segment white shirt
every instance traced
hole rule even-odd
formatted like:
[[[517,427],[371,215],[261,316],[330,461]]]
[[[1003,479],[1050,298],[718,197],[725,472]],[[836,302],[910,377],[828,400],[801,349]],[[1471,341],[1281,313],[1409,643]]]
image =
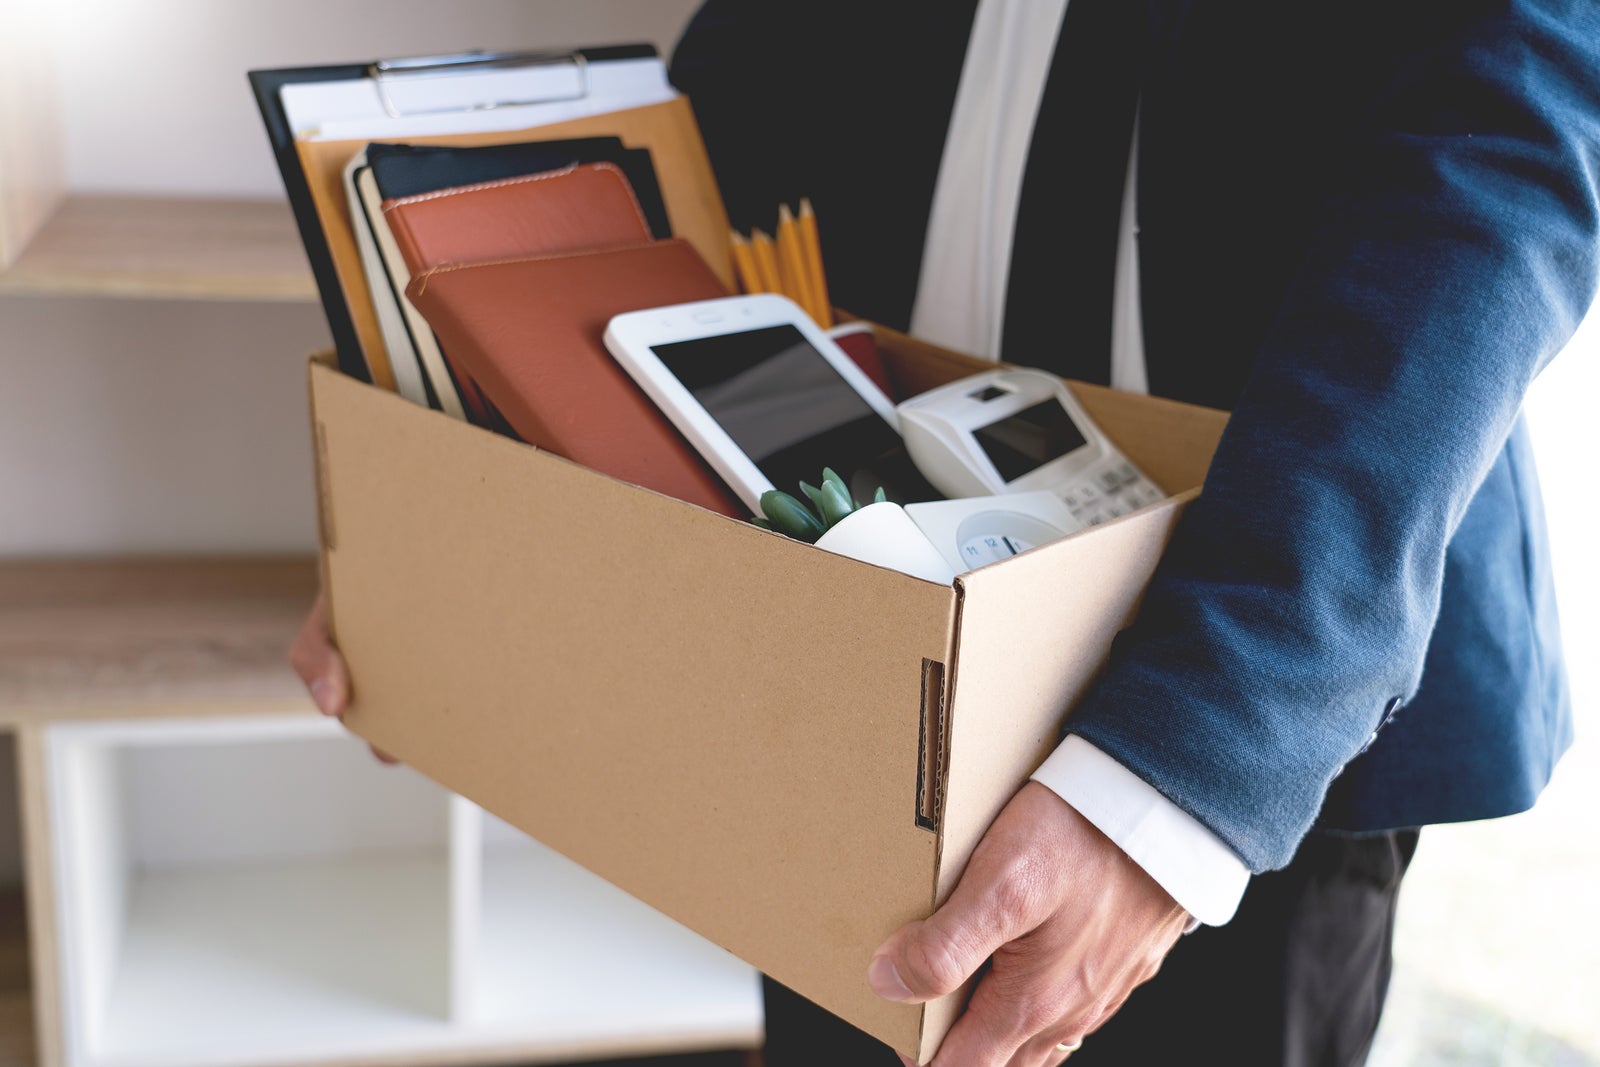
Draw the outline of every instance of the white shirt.
[[[910,333],[925,340],[992,359],[999,356],[1014,231],[1026,159],[1067,0],[979,0],[936,184]],[[1218,926],[1231,919],[1250,875],[1247,867],[1220,838],[1132,772],[1081,737],[1069,736],[1032,776],[1071,805],[1133,859],[1199,922]],[[1111,385],[1125,391],[1148,392],[1141,322],[1134,197],[1137,141],[1135,136],[1124,189],[1113,298]]]

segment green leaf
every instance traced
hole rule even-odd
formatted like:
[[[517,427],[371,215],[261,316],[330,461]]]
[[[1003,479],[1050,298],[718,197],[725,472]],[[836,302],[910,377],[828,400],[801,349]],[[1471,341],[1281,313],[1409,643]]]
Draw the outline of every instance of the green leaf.
[[[853,502],[848,495],[835,482],[829,481],[822,486],[819,507],[825,527],[831,528],[855,510]]]
[[[880,486],[876,491],[873,498],[873,503],[878,503],[887,502],[888,499],[884,489]]]
[[[820,489],[806,482],[802,481],[798,484],[814,508],[820,510]]]
[[[848,486],[842,478],[831,468],[824,468],[824,485],[831,484],[835,485],[846,500],[851,503],[852,508],[856,505]]]
[[[809,543],[814,542],[824,531],[824,527],[808,508],[791,495],[779,490],[769,490],[760,497],[761,510],[774,529],[791,537]]]
[[[768,530],[772,530],[773,528],[769,520],[760,516],[756,516],[750,520],[752,524],[762,529]]]

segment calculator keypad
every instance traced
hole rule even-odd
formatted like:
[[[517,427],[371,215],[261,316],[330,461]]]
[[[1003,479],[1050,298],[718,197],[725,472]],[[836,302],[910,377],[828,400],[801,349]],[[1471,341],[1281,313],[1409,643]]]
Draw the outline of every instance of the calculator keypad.
[[[1165,494],[1125,460],[1118,460],[1090,473],[1086,478],[1061,494],[1062,499],[1075,518],[1086,525],[1095,525],[1129,513],[1165,498]]]

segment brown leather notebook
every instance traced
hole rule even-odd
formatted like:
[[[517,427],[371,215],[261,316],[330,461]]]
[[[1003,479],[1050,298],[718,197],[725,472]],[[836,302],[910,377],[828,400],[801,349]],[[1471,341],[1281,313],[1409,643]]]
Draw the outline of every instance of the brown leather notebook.
[[[607,352],[602,339],[609,318],[622,312],[728,295],[722,284],[685,240],[649,241],[610,249],[438,267],[416,276],[406,292],[454,359],[460,362],[520,438],[529,443],[616,478],[735,517],[746,518],[747,510]]]
[[[413,277],[437,266],[525,256],[607,248],[651,240],[652,232],[630,185],[618,166],[604,162],[571,166],[555,171],[452,188],[383,202],[383,212]]]

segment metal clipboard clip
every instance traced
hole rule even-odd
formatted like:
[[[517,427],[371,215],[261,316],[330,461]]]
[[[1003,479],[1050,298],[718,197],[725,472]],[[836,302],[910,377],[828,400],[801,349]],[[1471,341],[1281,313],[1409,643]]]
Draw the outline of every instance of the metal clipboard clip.
[[[398,119],[407,117],[466,111],[484,111],[505,107],[564,102],[585,98],[589,92],[589,76],[587,60],[581,52],[551,53],[532,53],[471,51],[463,53],[380,60],[367,66],[368,76],[374,81],[381,104],[389,117]],[[439,107],[403,109],[391,96],[391,87],[401,81],[422,78],[436,78],[514,68],[572,66],[576,75],[576,92],[509,99],[487,98],[481,101]]]

